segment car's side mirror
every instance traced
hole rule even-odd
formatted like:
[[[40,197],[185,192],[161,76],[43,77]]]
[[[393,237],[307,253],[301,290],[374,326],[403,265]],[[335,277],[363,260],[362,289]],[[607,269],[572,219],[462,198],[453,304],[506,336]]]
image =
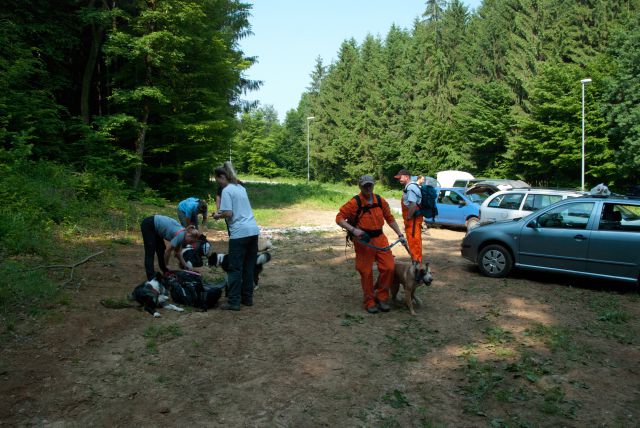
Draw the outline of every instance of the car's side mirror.
[[[534,219],[529,222],[526,227],[536,229],[539,227],[537,220],[538,219]]]
[[[466,205],[466,201],[464,200],[460,200],[458,204],[460,206],[464,206]]]

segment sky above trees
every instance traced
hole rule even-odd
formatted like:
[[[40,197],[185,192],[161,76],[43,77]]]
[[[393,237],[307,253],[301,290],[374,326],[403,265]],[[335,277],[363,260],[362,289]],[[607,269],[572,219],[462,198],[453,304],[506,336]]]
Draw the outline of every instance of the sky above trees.
[[[297,107],[301,95],[310,84],[310,76],[317,57],[322,57],[324,63],[328,64],[335,60],[342,42],[353,37],[357,41],[363,40],[368,33],[385,35],[393,23],[402,28],[410,28],[415,18],[425,11],[425,0],[405,0],[399,1],[377,0],[329,0],[323,1],[263,0],[253,2],[250,21],[253,35],[245,38],[240,42],[242,50],[246,55],[257,56],[258,62],[245,73],[252,79],[264,81],[261,89],[247,94],[246,99],[259,101],[261,106],[272,105],[277,111],[279,119],[283,120],[287,111]],[[464,4],[473,9],[480,5],[481,0],[463,0]]]

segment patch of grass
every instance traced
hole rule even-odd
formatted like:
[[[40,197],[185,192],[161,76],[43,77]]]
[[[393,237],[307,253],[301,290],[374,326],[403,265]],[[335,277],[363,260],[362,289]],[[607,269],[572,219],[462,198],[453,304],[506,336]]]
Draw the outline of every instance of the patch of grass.
[[[608,311],[600,314],[597,319],[599,321],[607,322],[615,324],[620,324],[627,323],[631,317],[628,313],[618,310],[614,310],[612,311]]]
[[[544,413],[552,415],[559,415],[567,417],[575,417],[575,407],[565,399],[565,394],[561,387],[557,386],[545,389],[542,394],[543,401],[539,409]]]
[[[517,361],[506,366],[506,371],[513,373],[517,377],[522,377],[533,383],[538,382],[541,377],[550,373],[548,366],[549,365],[549,361],[540,357],[526,353],[521,356],[521,358]]]
[[[70,306],[71,304],[71,298],[69,294],[67,293],[62,293],[56,298],[57,303],[63,306]]]
[[[509,403],[520,402],[524,402],[528,401],[531,397],[530,392],[520,386],[519,387],[515,387],[500,389],[496,390],[495,394],[495,398],[500,401]]]
[[[377,425],[381,428],[401,428],[402,426],[395,416],[393,415],[387,415],[382,418],[379,425]]]
[[[364,321],[364,317],[361,315],[355,315],[347,313],[344,313],[342,316],[343,319],[340,321],[340,325],[343,326],[350,326],[354,324],[362,324]]]
[[[553,326],[548,326],[537,323],[533,327],[525,329],[524,335],[538,338],[542,338],[551,351],[555,352],[561,350],[569,352],[571,351],[575,351],[575,346],[572,341],[569,331],[565,329]]]
[[[595,318],[596,322],[585,324],[583,328],[591,334],[615,340],[623,344],[632,344],[637,342],[636,334],[627,327],[628,322],[632,320],[632,316],[620,308],[619,295],[604,294],[596,296],[589,304],[590,308],[596,313]]]
[[[468,402],[464,409],[466,412],[478,414],[482,414],[480,405],[485,398],[493,394],[503,380],[503,376],[499,369],[491,363],[480,363],[475,355],[466,356],[466,363],[464,367],[464,371],[467,378],[467,384],[462,388],[467,396]]]
[[[403,322],[402,326],[393,330],[392,333],[385,336],[386,347],[390,348],[391,360],[404,363],[407,362],[416,362],[428,352],[427,342],[435,340],[429,334],[434,332],[429,330],[418,320],[413,318]]]
[[[494,351],[495,355],[499,357],[508,358],[512,357],[515,355],[515,351],[512,349],[499,346],[495,346]]]
[[[411,406],[411,405],[404,393],[396,389],[393,390],[393,391],[385,393],[382,398],[382,401],[388,404],[393,408],[397,409],[399,408]]]
[[[0,264],[0,275],[3,279],[0,282],[0,318],[8,318],[17,313],[22,312],[27,312],[32,315],[39,315],[42,311],[42,306],[54,301],[59,292],[58,286],[48,277],[44,269],[32,270],[30,266],[11,260],[6,260]]]
[[[154,339],[148,339],[145,344],[146,349],[149,354],[157,354],[158,352],[158,344],[156,340]]]
[[[179,325],[175,324],[165,325],[167,326],[159,325],[153,325],[149,327],[144,331],[143,335],[145,338],[158,340],[163,341],[169,340],[173,338],[178,337],[183,335],[182,331]]]
[[[511,332],[500,327],[488,327],[483,330],[483,332],[489,345],[496,346],[502,344],[513,342],[514,338]]]

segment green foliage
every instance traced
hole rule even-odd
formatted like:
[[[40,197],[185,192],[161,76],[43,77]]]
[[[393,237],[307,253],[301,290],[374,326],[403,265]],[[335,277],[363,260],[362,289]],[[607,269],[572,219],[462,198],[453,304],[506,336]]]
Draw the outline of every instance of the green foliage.
[[[410,31],[392,26],[384,39],[367,35],[361,43],[349,38],[338,49],[336,61],[326,67],[318,58],[307,93],[303,93],[297,109],[288,113],[281,132],[273,132],[261,140],[240,135],[234,141],[234,150],[256,152],[247,141],[262,141],[265,151],[258,153],[261,160],[272,160],[264,174],[279,168],[294,176],[305,176],[306,117],[314,116],[310,129],[311,176],[320,181],[351,181],[363,173],[371,173],[386,184],[393,182],[392,176],[402,165],[419,174],[433,175],[443,169],[465,169],[477,175],[524,179],[535,185],[574,187],[580,182],[581,144],[581,78],[591,77],[594,82],[586,87],[585,102],[586,124],[586,178],[588,186],[603,182],[617,188],[638,177],[637,121],[638,29],[639,1],[610,0],[594,2],[507,0],[485,0],[475,13],[470,13],[461,1],[427,1],[422,19],[417,19]]]
[[[23,312],[35,315],[41,308],[41,302],[51,302],[58,292],[58,288],[54,281],[47,277],[43,270],[36,270],[30,269],[27,265],[10,260],[5,260],[0,263],[0,274],[4,278],[0,285],[0,321],[4,321],[11,317],[15,313]]]
[[[106,230],[126,230],[138,226],[140,214],[127,200],[129,193],[120,182],[108,176],[74,172],[71,168],[48,161],[31,161],[27,159],[31,152],[23,147],[8,151],[0,150],[0,197],[3,201],[0,211],[0,272],[4,279],[0,287],[0,319],[9,319],[19,313],[31,313],[39,311],[42,301],[50,304],[59,291],[60,277],[56,272],[45,269],[32,269],[36,266],[70,263],[67,257],[75,257],[75,247],[76,237]],[[70,251],[61,251],[62,247]]]
[[[630,21],[628,26],[616,32],[611,45],[609,59],[615,66],[611,75],[608,79],[606,98],[608,102],[605,106],[611,125],[609,133],[613,145],[617,150],[616,160],[625,176],[631,178],[632,182],[638,182],[640,167],[640,84],[638,80],[640,73],[640,21],[637,17]]]
[[[235,0],[216,1],[167,0],[160,2],[111,2],[61,0],[54,5],[43,0],[24,2],[8,0],[0,12],[0,36],[4,42],[0,48],[0,147],[6,150],[30,146],[32,159],[55,160],[79,171],[86,170],[133,182],[135,188],[143,187],[144,182],[151,183],[165,195],[177,195],[206,186],[213,167],[226,157],[234,126],[234,116],[240,106],[239,95],[245,90],[258,87],[260,83],[244,79],[241,73],[255,61],[238,50],[238,40],[248,34],[249,5]]]
[[[394,388],[394,390],[383,395],[382,399],[385,403],[389,404],[392,408],[397,409],[404,407],[412,406],[411,405],[404,393]]]

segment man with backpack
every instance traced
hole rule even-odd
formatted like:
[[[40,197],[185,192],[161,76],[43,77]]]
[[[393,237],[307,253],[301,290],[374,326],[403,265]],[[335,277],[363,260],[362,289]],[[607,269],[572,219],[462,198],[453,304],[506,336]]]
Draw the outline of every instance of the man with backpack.
[[[403,168],[394,176],[404,186],[403,195],[401,202],[402,214],[404,222],[406,238],[411,252],[413,261],[422,263],[422,243],[421,230],[423,218],[419,208],[422,201],[422,195],[420,186],[416,181],[412,180],[411,174],[408,170]]]
[[[336,217],[336,223],[348,232],[348,236],[353,240],[356,254],[356,269],[360,275],[364,298],[364,309],[371,314],[389,311],[389,290],[394,278],[394,258],[389,249],[382,250],[390,245],[382,230],[385,222],[396,232],[399,238],[404,241],[404,237],[394,217],[391,213],[388,202],[380,196],[373,193],[374,183],[373,177],[369,175],[362,175],[358,181],[360,192],[341,207]],[[374,287],[372,266],[374,261],[377,263],[379,275]]]

